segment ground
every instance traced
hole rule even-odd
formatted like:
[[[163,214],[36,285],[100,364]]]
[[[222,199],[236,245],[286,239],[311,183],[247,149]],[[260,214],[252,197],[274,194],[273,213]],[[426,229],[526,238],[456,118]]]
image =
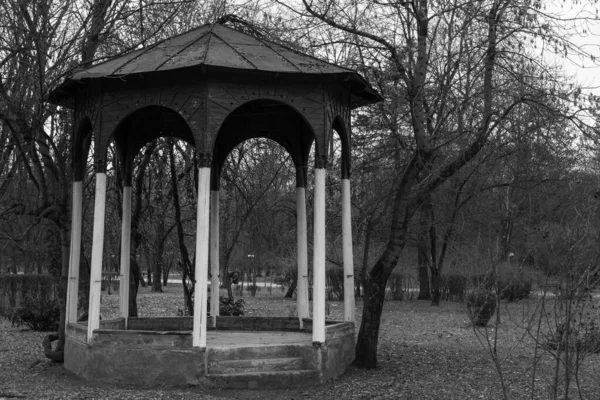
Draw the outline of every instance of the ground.
[[[474,330],[470,323],[463,304],[448,302],[433,308],[427,301],[387,301],[383,314],[379,345],[379,368],[375,370],[364,370],[352,367],[340,378],[315,387],[272,391],[248,390],[224,390],[204,385],[184,388],[154,387],[138,388],[89,383],[72,375],[59,364],[55,364],[44,358],[41,343],[45,334],[11,326],[9,321],[0,319],[0,400],[12,398],[39,399],[324,399],[503,399],[500,380],[489,351],[485,348],[486,338],[493,339],[496,333],[492,328]],[[552,357],[543,356],[534,373],[531,368],[535,347],[522,329],[523,317],[529,314],[537,300],[526,300],[502,306],[503,317],[498,333],[498,352],[508,397],[512,399],[530,398],[530,386],[534,383],[534,398],[548,398],[554,379]],[[176,284],[166,288],[166,294],[151,293],[148,288],[142,288],[138,300],[141,316],[167,315],[175,316],[182,303],[182,292]],[[253,298],[245,296],[247,315],[288,316],[295,301],[283,300],[280,293],[276,295]],[[600,399],[600,356],[596,354],[588,356],[580,370],[579,388],[583,398]],[[102,314],[108,317],[115,312],[119,296],[103,294]],[[337,319],[343,311],[343,303],[331,302],[329,318]],[[575,388],[568,398],[579,398]],[[359,319],[361,304],[360,300],[357,304]],[[546,353],[538,348],[538,355]]]

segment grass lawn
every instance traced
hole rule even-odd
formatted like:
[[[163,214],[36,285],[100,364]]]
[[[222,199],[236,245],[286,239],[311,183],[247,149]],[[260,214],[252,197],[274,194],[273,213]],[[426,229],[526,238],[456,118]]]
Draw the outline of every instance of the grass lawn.
[[[523,328],[529,316],[534,315],[538,299],[532,299],[503,305],[498,333],[492,328],[473,330],[462,303],[445,302],[439,307],[431,307],[427,301],[391,301],[386,303],[383,314],[379,343],[379,367],[375,370],[364,370],[352,367],[340,378],[315,387],[270,391],[248,390],[227,390],[203,386],[183,388],[156,387],[140,388],[89,383],[72,375],[59,364],[53,363],[44,358],[41,342],[45,334],[11,326],[9,321],[0,319],[0,400],[11,398],[42,399],[339,399],[497,399],[504,398],[496,365],[501,369],[509,399],[530,399],[533,384],[533,398],[549,399],[553,383],[561,380],[556,378],[554,360],[545,349],[535,346],[533,341]],[[165,288],[165,293],[151,293],[148,288],[141,288],[138,300],[140,316],[175,316],[178,309],[183,308],[183,297],[180,285],[174,284]],[[600,399],[600,354],[591,354],[585,358],[578,370],[579,382],[572,382],[569,398]],[[273,292],[273,296],[251,297],[245,296],[247,315],[288,316],[295,300],[283,300],[281,292]],[[108,295],[103,291],[102,315],[106,318],[116,313],[118,294]],[[497,337],[498,364],[493,363],[486,341]],[[343,311],[343,303],[330,302],[330,318],[339,320]],[[357,317],[359,322],[363,302],[357,301]]]

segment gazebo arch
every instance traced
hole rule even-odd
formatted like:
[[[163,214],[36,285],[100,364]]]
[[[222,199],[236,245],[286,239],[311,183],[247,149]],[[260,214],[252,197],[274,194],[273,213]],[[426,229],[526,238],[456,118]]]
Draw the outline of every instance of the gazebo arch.
[[[320,381],[339,375],[353,358],[354,324],[346,322],[338,333],[329,335],[325,325],[325,191],[328,145],[333,140],[334,128],[342,138],[343,220],[345,277],[353,281],[350,217],[350,111],[355,108],[380,101],[382,97],[355,71],[325,62],[272,42],[252,36],[220,24],[209,24],[147,47],[76,72],[51,94],[50,102],[73,109],[76,122],[89,117],[86,129],[93,132],[96,185],[92,254],[89,320],[84,332],[74,319],[77,302],[69,302],[65,363],[68,368],[85,377],[99,379],[116,379],[115,373],[128,374],[128,368],[122,366],[111,371],[93,370],[102,357],[97,347],[110,327],[128,330],[130,321],[124,300],[121,305],[122,320],[116,321],[99,321],[100,292],[106,185],[106,151],[109,141],[115,139],[129,194],[123,194],[123,211],[130,210],[132,156],[148,141],[161,136],[172,136],[195,144],[198,162],[198,181],[195,271],[195,303],[191,337],[192,355],[208,357],[206,313],[209,253],[218,253],[218,195],[220,171],[225,157],[239,143],[252,137],[268,137],[279,143],[291,154],[296,166],[298,225],[298,255],[299,277],[307,276],[306,204],[305,200],[306,172],[311,144],[315,145],[313,272],[313,317],[308,326],[302,327],[308,316],[307,284],[299,290],[297,327],[311,333],[313,349],[304,355],[305,362],[316,368]],[[168,375],[180,370],[183,381],[196,380],[209,371],[199,370],[197,361],[180,356]],[[122,224],[121,261],[129,264],[130,213],[124,211]],[[81,207],[81,196],[74,195],[82,180],[81,167],[73,176],[73,226],[81,225],[81,217],[74,212]],[[71,300],[77,294],[77,249],[72,249],[68,295]],[[354,290],[345,290],[345,321],[354,321]],[[211,328],[218,327],[218,298],[213,300]],[[218,265],[212,261],[212,285],[218,286]],[[122,286],[128,286],[128,265],[122,264]],[[75,139],[74,154],[81,154],[83,140]],[[111,349],[122,364],[127,362],[117,350]],[[77,242],[79,233],[73,229],[72,243]],[[339,346],[343,355],[330,346]],[[122,291],[123,300],[128,294]]]
[[[226,115],[221,124],[212,146],[213,159],[211,189],[211,232],[210,241],[211,255],[219,252],[219,225],[218,218],[220,173],[227,155],[238,145],[249,139],[256,138],[265,138],[273,140],[284,148],[293,160],[296,172],[297,255],[297,313],[300,327],[303,328],[303,319],[309,317],[308,272],[308,248],[306,206],[306,173],[309,154],[315,138],[315,133],[308,119],[293,104],[281,100],[263,99],[255,99],[242,104]],[[211,288],[218,284],[219,264],[219,257],[211,257]],[[211,294],[212,317],[218,315],[218,294],[214,290]]]

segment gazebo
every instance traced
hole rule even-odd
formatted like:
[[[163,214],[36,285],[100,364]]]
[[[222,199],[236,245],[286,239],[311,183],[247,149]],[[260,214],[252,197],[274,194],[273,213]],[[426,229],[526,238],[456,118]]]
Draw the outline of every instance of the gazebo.
[[[221,24],[209,24],[74,73],[50,97],[50,102],[74,109],[72,230],[67,303],[65,367],[88,379],[137,383],[197,383],[206,377],[215,377],[231,386],[286,386],[318,382],[342,374],[354,357],[354,284],[350,200],[350,110],[382,99],[357,72],[319,60],[268,40],[250,35]],[[287,150],[296,167],[297,225],[297,318],[219,317],[219,290],[212,290],[210,316],[207,320],[208,271],[210,267],[212,288],[219,288],[219,180],[224,160],[233,148],[246,140],[261,137],[272,139]],[[174,137],[190,143],[196,150],[199,169],[198,176],[194,317],[129,318],[130,235],[133,156],[147,143],[159,137]],[[336,131],[342,146],[342,213],[344,284],[344,321],[325,321],[325,193],[327,150]],[[100,320],[100,306],[106,191],[107,147],[114,140],[124,181],[120,277],[120,319]],[[77,322],[77,310],[82,223],[82,185],[86,160],[93,139],[95,194],[88,322]],[[305,194],[309,153],[314,142],[314,181],[313,300],[312,319],[309,319],[307,218]]]

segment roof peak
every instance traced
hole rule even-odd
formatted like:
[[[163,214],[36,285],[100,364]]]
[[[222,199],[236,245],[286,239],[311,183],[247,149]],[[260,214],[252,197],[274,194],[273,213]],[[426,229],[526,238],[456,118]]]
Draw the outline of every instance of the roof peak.
[[[269,72],[277,74],[340,76],[353,81],[368,92],[375,93],[368,83],[354,70],[333,64],[276,42],[263,36],[259,37],[221,23],[223,19],[213,23],[203,25],[166,39],[157,42],[145,48],[135,50],[76,72],[56,90],[67,96],[70,89],[66,89],[75,82],[101,78],[122,77],[182,69],[209,67],[213,70],[233,70],[250,73],[257,72]],[[229,22],[235,17],[229,17]]]
[[[71,79],[78,80],[82,79],[125,75],[148,72],[155,72],[204,65],[219,68],[305,74],[330,74],[354,72],[350,69],[342,67],[303,53],[284,45],[263,37],[258,37],[218,22],[201,26],[155,43],[143,49],[137,49],[123,55],[92,66],[74,73]],[[220,40],[211,40],[214,36]]]

